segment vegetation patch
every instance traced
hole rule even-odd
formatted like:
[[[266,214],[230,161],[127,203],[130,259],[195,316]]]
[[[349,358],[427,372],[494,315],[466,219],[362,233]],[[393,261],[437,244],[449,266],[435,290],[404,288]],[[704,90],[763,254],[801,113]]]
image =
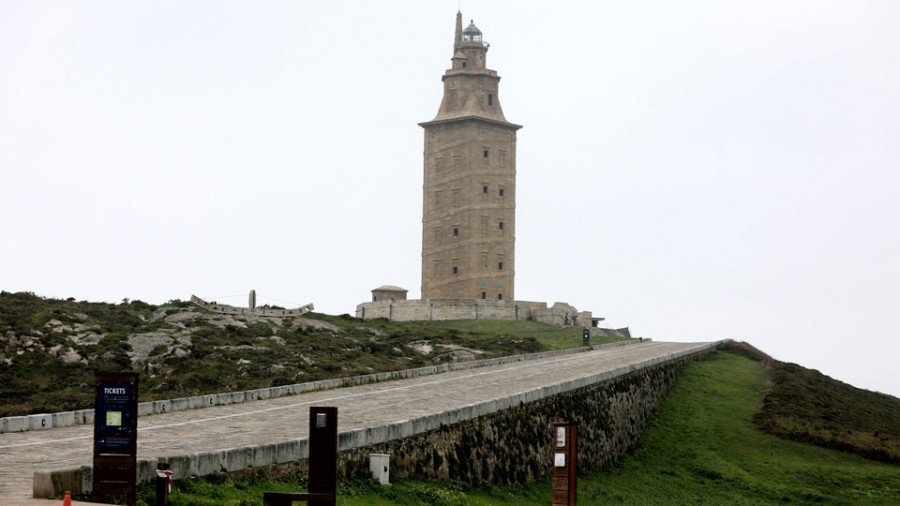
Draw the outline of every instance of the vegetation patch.
[[[856,454],[871,459],[885,462],[900,463],[900,399],[883,394],[857,388],[824,375],[818,371],[804,368],[796,364],[775,362],[769,370],[772,385],[766,390],[762,410],[754,416],[754,421],[766,432],[803,442],[807,442]]]
[[[94,372],[136,371],[140,373],[140,402],[252,389],[422,367],[428,365],[576,347],[581,344],[581,328],[561,328],[535,322],[486,321],[460,322],[392,322],[385,319],[364,320],[345,315],[336,316],[313,313],[294,318],[241,317],[211,313],[187,302],[174,299],[161,307],[127,299],[118,304],[44,298],[31,293],[0,293],[0,417],[92,408]]]

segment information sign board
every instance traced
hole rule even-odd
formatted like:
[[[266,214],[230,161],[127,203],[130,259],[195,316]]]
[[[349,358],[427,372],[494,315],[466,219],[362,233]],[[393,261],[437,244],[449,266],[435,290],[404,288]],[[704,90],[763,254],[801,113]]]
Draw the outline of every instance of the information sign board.
[[[96,501],[113,496],[123,497],[128,505],[134,505],[136,501],[136,451],[138,408],[138,375],[134,373],[96,373],[95,378],[96,395],[95,400],[93,478],[92,498]]]

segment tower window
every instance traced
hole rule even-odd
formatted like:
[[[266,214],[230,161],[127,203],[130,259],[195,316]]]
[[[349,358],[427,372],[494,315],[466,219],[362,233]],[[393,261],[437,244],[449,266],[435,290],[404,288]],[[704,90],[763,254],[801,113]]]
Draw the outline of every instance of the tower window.
[[[493,106],[493,94],[488,93],[488,104],[489,106]]]
[[[500,221],[502,222],[499,222],[499,230],[503,230],[504,228],[504,222]]]
[[[498,270],[503,270],[503,262],[499,262],[498,265]]]
[[[504,196],[504,192],[505,193],[503,188],[500,188],[499,191],[499,196],[502,197]]]
[[[486,292],[482,292],[481,297],[482,299],[486,299]]]
[[[483,193],[488,193],[488,187],[489,186],[485,185],[483,187]]]
[[[465,61],[462,62],[462,67],[465,68],[466,68],[467,64],[467,62]]]
[[[503,294],[501,293],[502,294],[498,294],[498,300],[503,300]]]
[[[454,237],[458,237],[459,233],[459,229],[455,227],[454,227],[453,231],[453,235]]]
[[[453,266],[452,269],[453,274],[458,274],[458,268],[457,266]]]
[[[489,156],[489,150],[484,150],[483,152],[483,156],[484,158],[488,158]]]

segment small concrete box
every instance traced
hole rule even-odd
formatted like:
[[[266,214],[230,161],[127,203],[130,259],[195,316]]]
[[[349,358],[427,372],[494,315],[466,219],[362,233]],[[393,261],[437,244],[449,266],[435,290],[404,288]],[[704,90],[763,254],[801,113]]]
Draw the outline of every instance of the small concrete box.
[[[385,485],[390,484],[389,477],[389,472],[390,454],[370,454],[370,471],[372,472],[373,476],[380,484]]]

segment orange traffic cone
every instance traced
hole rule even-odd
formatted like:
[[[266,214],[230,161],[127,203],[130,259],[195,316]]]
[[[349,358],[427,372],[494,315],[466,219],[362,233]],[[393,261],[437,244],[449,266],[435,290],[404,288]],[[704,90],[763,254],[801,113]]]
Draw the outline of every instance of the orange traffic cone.
[[[63,502],[63,506],[72,506],[71,494],[68,490],[65,494],[64,500]]]

